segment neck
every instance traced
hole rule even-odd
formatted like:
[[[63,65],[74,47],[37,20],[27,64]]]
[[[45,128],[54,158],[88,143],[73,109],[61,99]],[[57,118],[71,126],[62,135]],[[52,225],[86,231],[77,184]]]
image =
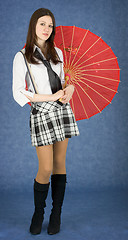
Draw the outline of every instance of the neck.
[[[36,44],[41,50],[41,51],[45,52],[46,50],[46,46],[47,46],[46,42],[41,43],[43,42],[37,42]]]
[[[42,48],[39,44],[36,44],[40,49],[43,54],[46,59],[47,57],[47,50],[46,46]]]

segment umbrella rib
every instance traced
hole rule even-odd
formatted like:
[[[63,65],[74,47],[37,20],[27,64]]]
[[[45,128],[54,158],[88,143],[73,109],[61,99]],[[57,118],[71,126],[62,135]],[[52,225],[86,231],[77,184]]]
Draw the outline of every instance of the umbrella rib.
[[[78,75],[78,77],[82,77],[83,75],[90,76],[98,78],[108,79],[107,80],[120,82],[120,80],[114,79],[109,78],[100,76],[94,75],[83,73],[82,74],[82,75],[75,74],[77,75],[76,76]]]
[[[79,86],[82,90],[87,96],[93,104],[97,109],[100,113],[101,112],[97,105],[96,105],[92,99],[87,93],[81,86],[78,82],[76,82],[77,86],[78,84]]]
[[[116,68],[118,69],[91,69],[81,70],[81,72],[90,71],[96,71],[103,70],[104,71],[109,70],[113,71],[111,70],[120,70],[120,68]],[[76,70],[76,73],[80,72]],[[79,69],[78,68],[78,70],[79,70]]]
[[[93,47],[101,38],[100,36],[87,50],[82,56],[81,54],[81,56],[74,64],[74,66],[78,63],[81,58]]]
[[[96,54],[87,59],[81,63],[76,66],[78,67],[82,65],[82,64],[88,61],[98,55],[106,51],[107,50],[111,49],[111,47],[109,47],[105,49],[100,52],[99,52]]]
[[[88,29],[85,34],[78,48],[77,52],[76,52],[74,57],[71,63],[71,67],[73,63],[78,52],[85,38],[86,37],[89,30],[90,29]]]
[[[77,94],[82,105],[84,111],[87,118],[88,119],[89,118],[86,111],[82,101],[77,89],[76,87],[75,91],[76,89]]]
[[[63,33],[62,26],[60,26],[61,28],[61,32],[62,38],[64,49],[65,49],[64,34],[63,36]],[[65,61],[67,66],[67,60],[66,51],[64,51],[65,57]]]
[[[71,49],[69,59],[69,66],[70,64],[71,57],[72,47],[74,35],[75,26],[73,26],[73,30],[71,43]]]
[[[117,57],[113,58],[107,59],[97,62],[94,62],[90,64],[82,66],[83,67],[79,67],[79,69],[81,69],[85,67],[86,67],[97,64],[104,62],[111,61],[109,60],[117,59]]]
[[[86,80],[94,84],[107,89],[114,92],[118,92],[114,90],[103,85],[92,81],[86,78],[80,78],[85,80]],[[79,81],[75,81],[78,82],[80,81],[79,78],[75,78]]]
[[[89,85],[84,82],[85,81],[79,80],[79,82],[81,82],[86,85],[86,86],[90,88],[99,95],[103,98],[108,102],[111,103],[110,101],[97,91]]]

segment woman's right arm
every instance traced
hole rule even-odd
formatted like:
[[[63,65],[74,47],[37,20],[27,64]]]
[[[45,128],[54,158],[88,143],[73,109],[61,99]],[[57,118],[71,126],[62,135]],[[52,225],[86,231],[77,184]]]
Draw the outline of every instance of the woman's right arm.
[[[25,64],[24,59],[22,55],[22,53],[18,52],[15,56],[13,62],[13,82],[12,86],[13,96],[15,100],[19,105],[23,107],[26,103],[30,102],[30,100],[21,92],[23,92],[30,96],[31,97],[33,97],[34,93],[30,92],[25,90],[26,86],[25,79],[27,69]]]

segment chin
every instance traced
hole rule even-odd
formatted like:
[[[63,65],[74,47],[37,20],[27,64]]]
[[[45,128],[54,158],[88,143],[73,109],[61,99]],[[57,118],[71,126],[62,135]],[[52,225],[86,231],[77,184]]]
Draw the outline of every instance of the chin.
[[[50,36],[46,37],[44,37],[41,39],[46,41],[49,37]]]

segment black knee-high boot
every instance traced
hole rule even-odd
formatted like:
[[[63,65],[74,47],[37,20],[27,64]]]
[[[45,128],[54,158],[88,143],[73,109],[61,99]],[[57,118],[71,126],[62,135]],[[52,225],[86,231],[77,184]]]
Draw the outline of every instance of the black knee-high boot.
[[[66,174],[54,174],[56,175],[52,175],[51,178],[52,196],[52,201],[53,199],[52,206],[53,206],[52,208],[47,231],[50,235],[58,233],[60,231],[61,217],[62,206],[64,198],[66,185]]]
[[[42,225],[44,218],[44,209],[46,206],[45,200],[46,200],[48,194],[49,184],[50,183],[46,184],[42,184],[38,183],[34,178],[34,201],[35,209],[31,222],[30,229],[29,229],[32,234],[40,234],[42,226]]]

